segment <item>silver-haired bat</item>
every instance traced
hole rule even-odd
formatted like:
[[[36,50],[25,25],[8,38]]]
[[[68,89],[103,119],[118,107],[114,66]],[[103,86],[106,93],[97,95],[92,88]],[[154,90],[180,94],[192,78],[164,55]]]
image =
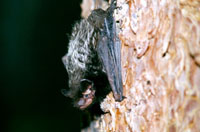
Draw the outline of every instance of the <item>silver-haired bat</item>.
[[[116,25],[115,21],[113,17],[114,10],[116,9],[116,0],[112,0],[110,7],[105,11],[101,9],[97,9],[92,11],[91,15],[87,19],[83,19],[73,27],[72,34],[70,39],[68,52],[62,59],[68,73],[69,82],[69,86],[70,90],[62,90],[63,94],[68,97],[73,98],[74,102],[74,106],[82,109],[86,108],[95,102],[97,102],[107,95],[101,95],[106,93],[107,89],[111,88],[113,92],[114,97],[116,101],[122,101],[123,97],[123,91],[121,71],[121,44],[116,32]]]

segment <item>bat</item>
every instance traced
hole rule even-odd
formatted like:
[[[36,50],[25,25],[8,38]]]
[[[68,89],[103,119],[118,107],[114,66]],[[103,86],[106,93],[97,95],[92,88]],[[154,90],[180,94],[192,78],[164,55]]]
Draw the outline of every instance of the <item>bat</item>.
[[[107,95],[109,90],[112,89],[113,95],[116,101],[122,101],[124,97],[123,94],[122,78],[121,71],[121,43],[118,37],[116,30],[116,24],[113,15],[114,11],[117,7],[116,6],[116,0],[112,0],[109,8],[105,11],[101,9],[97,9],[92,11],[91,15],[86,19],[81,20],[80,22],[76,23],[72,30],[72,34],[70,38],[68,52],[62,59],[63,62],[68,73],[69,83],[69,89],[71,90],[62,89],[62,93],[66,96],[72,98],[74,101],[74,106],[82,110],[86,109],[93,104],[101,101]]]

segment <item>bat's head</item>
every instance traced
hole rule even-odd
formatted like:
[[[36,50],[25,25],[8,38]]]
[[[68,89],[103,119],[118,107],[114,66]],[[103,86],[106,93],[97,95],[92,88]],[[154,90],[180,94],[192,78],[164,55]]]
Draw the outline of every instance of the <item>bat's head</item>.
[[[74,101],[74,106],[82,110],[84,110],[84,109],[89,107],[90,105],[94,103],[95,98],[95,94],[96,90],[95,90],[93,82],[87,79],[82,79],[79,86],[75,86],[78,87],[79,87],[76,92],[72,90],[72,89],[71,87],[69,91],[68,91],[64,89],[62,89],[61,93],[68,97],[72,98]],[[75,87],[74,89],[76,89]],[[76,93],[73,93],[74,92]]]
[[[73,99],[74,106],[82,110],[88,107],[93,103],[94,103],[95,98],[95,94],[96,90],[95,91],[94,81],[91,77],[91,79],[88,79],[88,77],[86,75],[88,71],[86,69],[88,68],[82,68],[87,64],[83,64],[81,65],[78,61],[78,65],[77,62],[71,55],[69,56],[67,55],[62,58],[62,59],[65,66],[67,70],[68,74],[68,78],[69,82],[68,81],[69,86],[69,90],[62,90],[62,93],[67,97],[69,97]]]
[[[97,51],[95,45],[96,47],[98,37],[98,33],[90,23],[86,20],[83,20],[79,23],[75,24],[72,31],[72,35],[70,39],[68,48],[68,52],[62,59],[63,62],[68,73],[68,83],[69,89],[68,91],[64,90],[63,93],[64,95],[73,99],[74,105],[74,106],[79,108],[81,109],[85,109],[96,101],[99,100],[99,94],[102,98],[101,94],[107,86],[109,84],[105,73],[103,73],[102,69],[102,65],[98,57]]]
[[[79,23],[75,24],[72,31],[72,35],[70,39],[69,45],[68,52],[62,59],[63,62],[68,73],[68,79],[69,91],[63,90],[62,89],[62,93],[66,96],[72,98],[74,103],[74,106],[80,108],[80,109],[84,109],[91,105],[93,102],[94,104],[96,90],[95,88],[96,84],[94,80],[101,70],[101,66],[96,53],[94,44],[95,45],[96,44],[97,34],[94,29],[94,27],[89,24],[86,20],[83,20]]]
[[[66,55],[62,58],[62,59],[68,73],[68,80],[69,89],[68,91],[64,89],[63,88],[62,92],[64,96],[72,98],[74,106],[82,110],[83,110],[91,106],[91,105],[102,101],[103,98],[107,95],[110,90],[111,89],[107,88],[109,85],[106,74],[102,71],[102,68],[100,62],[98,62],[98,57],[91,60],[90,59],[91,64],[86,64],[86,68],[82,68],[78,65],[76,61],[72,59],[74,57]]]
[[[94,101],[95,95],[95,91],[94,87],[93,82],[90,82],[92,81],[86,79],[82,79],[81,81],[81,85],[80,92],[81,92],[79,98],[75,101],[74,105],[82,110],[90,106]]]

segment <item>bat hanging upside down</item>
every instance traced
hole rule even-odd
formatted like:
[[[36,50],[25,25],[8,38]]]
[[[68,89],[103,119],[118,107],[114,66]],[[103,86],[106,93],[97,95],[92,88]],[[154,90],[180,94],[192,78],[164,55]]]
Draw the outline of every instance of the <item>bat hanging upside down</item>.
[[[68,73],[69,83],[69,91],[62,89],[62,93],[66,96],[72,98],[74,101],[74,106],[79,108],[83,110],[95,102],[97,102],[103,98],[102,93],[107,89],[111,88],[113,92],[114,97],[116,101],[123,101],[123,91],[121,71],[121,44],[119,39],[116,33],[116,25],[115,21],[113,17],[114,10],[116,9],[116,0],[112,0],[110,7],[105,11],[101,9],[97,9],[92,11],[91,15],[86,19],[82,20],[73,27],[72,34],[70,39],[68,52],[62,59]]]

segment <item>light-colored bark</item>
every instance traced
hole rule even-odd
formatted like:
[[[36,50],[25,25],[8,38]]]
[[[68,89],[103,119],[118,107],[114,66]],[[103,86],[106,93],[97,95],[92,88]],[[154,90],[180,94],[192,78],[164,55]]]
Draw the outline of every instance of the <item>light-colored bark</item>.
[[[124,96],[127,98],[120,102],[115,102],[115,101],[111,92],[101,104],[102,109],[108,113],[103,115],[97,120],[91,123],[91,127],[82,131],[94,131],[133,132],[184,132],[189,131],[196,132],[200,132],[200,1],[196,0],[117,0],[117,4],[120,8],[115,13],[115,19],[120,22],[118,24],[119,37],[122,43],[121,55]]]

